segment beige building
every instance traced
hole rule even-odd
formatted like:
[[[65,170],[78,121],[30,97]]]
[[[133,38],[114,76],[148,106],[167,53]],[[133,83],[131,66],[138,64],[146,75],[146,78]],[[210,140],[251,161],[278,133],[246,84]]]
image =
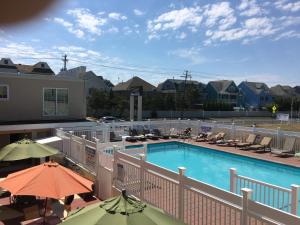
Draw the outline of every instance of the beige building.
[[[80,121],[85,120],[86,114],[86,102],[85,97],[84,82],[80,79],[64,77],[56,77],[47,63],[40,62],[32,66],[15,64],[9,59],[2,59],[0,62],[0,128],[6,125],[58,123],[74,121]],[[25,133],[29,136],[36,138],[46,136],[49,129],[45,126],[39,126],[43,129],[23,130],[14,129],[13,131],[0,129],[0,148],[2,143],[14,140],[19,138],[11,137],[11,134]]]

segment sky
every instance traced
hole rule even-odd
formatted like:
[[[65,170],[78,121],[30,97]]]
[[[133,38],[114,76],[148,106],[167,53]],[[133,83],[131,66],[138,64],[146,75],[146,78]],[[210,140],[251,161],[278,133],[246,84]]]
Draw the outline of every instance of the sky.
[[[211,80],[228,79],[233,80],[238,84],[242,81],[266,82],[270,87],[278,84],[295,86],[300,84],[300,56],[300,1],[294,0],[236,0],[232,1],[154,0],[141,1],[135,0],[60,0],[56,5],[32,21],[9,27],[0,27],[0,57],[10,57],[14,63],[29,64],[34,64],[39,61],[46,61],[57,74],[63,66],[61,59],[63,54],[67,54],[69,60],[67,64],[68,69],[79,66],[84,66],[114,83],[128,80],[133,76],[138,76],[155,85],[169,78],[181,79],[184,71],[188,69],[193,79],[205,83]]]

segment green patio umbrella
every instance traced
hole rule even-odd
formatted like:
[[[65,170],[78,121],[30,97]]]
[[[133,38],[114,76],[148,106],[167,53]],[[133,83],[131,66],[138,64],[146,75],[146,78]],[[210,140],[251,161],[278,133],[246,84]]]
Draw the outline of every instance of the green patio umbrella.
[[[49,156],[57,154],[58,152],[59,151],[54,148],[46,145],[40,144],[29,139],[23,139],[21,140],[16,142],[8,145],[4,147],[0,150],[0,161],[12,161],[31,158],[40,158]]]
[[[162,210],[141,202],[131,197],[127,196],[125,191],[122,191],[122,195],[112,198],[107,200],[102,203],[97,203],[78,210],[70,215],[61,225],[82,225],[80,224],[89,225],[155,225],[185,225],[178,220],[176,220],[163,212]]]

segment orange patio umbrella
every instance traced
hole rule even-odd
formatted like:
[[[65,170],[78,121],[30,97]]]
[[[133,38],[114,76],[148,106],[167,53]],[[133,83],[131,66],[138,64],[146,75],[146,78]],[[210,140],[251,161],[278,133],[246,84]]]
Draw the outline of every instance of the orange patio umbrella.
[[[49,198],[59,199],[70,195],[89,192],[92,191],[93,182],[82,177],[73,171],[62,166],[57,163],[53,162],[49,162],[43,164],[20,171],[13,173],[8,175],[7,178],[0,182],[0,187],[1,187],[9,191],[14,195],[31,195]]]

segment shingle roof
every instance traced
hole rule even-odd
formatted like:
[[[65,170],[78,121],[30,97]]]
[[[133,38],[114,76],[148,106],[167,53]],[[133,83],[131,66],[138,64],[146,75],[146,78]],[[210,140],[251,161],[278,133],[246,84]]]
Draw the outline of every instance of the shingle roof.
[[[284,85],[277,85],[275,86],[270,88],[271,93],[273,96],[286,97],[290,97],[296,94],[294,89],[290,86]]]
[[[49,67],[47,63],[43,63],[47,65],[45,68],[43,68],[37,67],[39,63],[38,63],[34,65],[15,64],[15,65],[17,68],[19,72],[24,73],[34,73],[45,74],[54,75],[54,73],[50,67]]]
[[[217,92],[221,93],[225,93],[227,92],[226,89],[233,83],[235,83],[231,80],[218,80],[216,81],[210,81],[209,83]]]
[[[143,91],[152,91],[156,88],[153,85],[140,78],[136,76],[127,81],[117,84],[114,88],[113,86],[113,91],[128,91],[141,87],[143,88]]]
[[[262,93],[260,92],[267,91],[269,90],[268,86],[264,83],[260,82],[252,82],[244,81],[243,83],[249,87],[252,91],[258,95]]]
[[[166,79],[164,82],[160,83],[156,89],[159,91],[165,90],[169,90],[174,89],[175,91],[175,84],[179,85],[183,85],[185,81],[186,80],[178,79]],[[205,88],[205,84],[202,83],[197,81],[192,80],[188,80],[186,81],[187,85],[195,85],[199,87]],[[172,84],[172,88],[171,89],[169,88],[166,89],[165,86],[166,83]]]

